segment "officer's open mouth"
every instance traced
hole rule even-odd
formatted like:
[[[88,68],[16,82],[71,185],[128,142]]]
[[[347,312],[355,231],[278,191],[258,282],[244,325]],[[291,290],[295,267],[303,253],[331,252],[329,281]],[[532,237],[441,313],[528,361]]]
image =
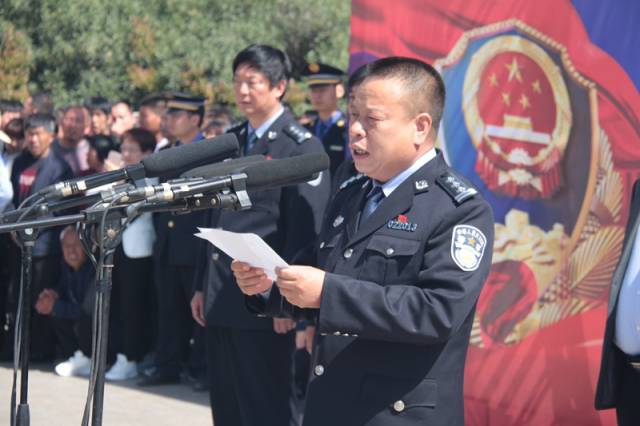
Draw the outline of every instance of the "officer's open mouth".
[[[363,156],[368,155],[368,152],[365,150],[357,148],[353,148],[352,151],[353,156]]]

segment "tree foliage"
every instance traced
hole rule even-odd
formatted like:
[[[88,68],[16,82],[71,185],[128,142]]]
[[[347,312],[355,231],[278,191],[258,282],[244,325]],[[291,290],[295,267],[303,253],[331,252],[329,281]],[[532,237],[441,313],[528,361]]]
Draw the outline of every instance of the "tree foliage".
[[[347,68],[350,2],[346,0],[323,0],[311,3],[305,0],[108,0],[2,0],[0,7],[3,52],[1,70],[3,74],[0,97],[24,95],[26,82],[31,91],[44,90],[51,92],[58,105],[79,102],[90,96],[101,95],[111,99],[124,98],[136,101],[146,93],[171,89],[187,90],[204,95],[216,102],[229,103],[234,99],[229,84],[231,77],[231,62],[238,51],[252,43],[266,43],[282,48],[290,55],[296,78],[306,62],[320,60]],[[291,89],[290,102],[296,103],[301,98],[299,85]],[[5,82],[5,75],[12,75],[13,80]]]

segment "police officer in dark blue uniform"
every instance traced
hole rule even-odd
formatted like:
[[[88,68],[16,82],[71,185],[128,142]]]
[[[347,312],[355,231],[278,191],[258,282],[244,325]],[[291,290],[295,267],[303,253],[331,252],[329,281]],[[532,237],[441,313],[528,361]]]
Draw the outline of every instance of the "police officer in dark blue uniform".
[[[230,267],[231,259],[209,244],[200,261],[207,268],[201,268],[196,279],[197,290],[192,300],[192,312],[195,319],[205,327],[212,410],[215,426],[285,425],[296,422],[290,404],[291,390],[291,363],[293,352],[293,322],[289,319],[260,318],[250,314],[244,307],[243,296],[236,285]],[[231,129],[238,137],[244,155],[261,155],[275,159],[323,151],[321,142],[297,123],[293,115],[282,106],[281,100],[285,93],[291,69],[290,61],[282,51],[266,45],[251,45],[237,55],[233,63],[233,78],[236,102],[247,121]],[[292,261],[296,255],[315,241],[330,191],[330,174],[324,171],[314,180],[294,186],[248,193],[253,205],[251,209],[242,211],[212,211],[209,226],[236,232],[252,232],[260,236],[287,261]]]
[[[231,266],[252,310],[271,315],[291,310],[284,300],[298,308],[312,308],[317,327],[312,358],[312,373],[307,394],[303,425],[463,425],[463,387],[464,365],[477,299],[491,265],[494,223],[490,207],[477,191],[446,164],[442,154],[434,148],[436,133],[442,114],[445,92],[443,81],[433,67],[414,59],[392,57],[378,60],[359,69],[350,79],[350,146],[356,168],[363,174],[344,181],[329,207],[317,245],[317,267],[293,266],[279,270],[275,286],[262,270],[236,261]]]
[[[156,232],[156,239],[153,250],[158,309],[158,329],[156,342],[155,371],[140,380],[139,385],[144,386],[178,383],[189,352],[189,342],[193,335],[195,325],[191,317],[190,304],[196,261],[197,246],[202,243],[194,235],[197,231],[197,227],[203,226],[206,211],[197,211],[183,215],[175,215],[171,213],[158,213],[154,215],[154,225]],[[204,98],[182,93],[170,93],[167,102],[167,130],[177,140],[176,145],[186,144],[204,139],[200,129],[204,113]]]
[[[310,63],[302,73],[309,87],[309,95],[312,106],[319,116],[306,127],[322,141],[326,151],[330,158],[330,167],[331,175],[334,176],[336,170],[344,160],[350,157],[350,153],[348,149],[348,125],[345,114],[338,108],[338,102],[344,95],[344,88],[343,83],[344,71],[330,65],[319,63]]]

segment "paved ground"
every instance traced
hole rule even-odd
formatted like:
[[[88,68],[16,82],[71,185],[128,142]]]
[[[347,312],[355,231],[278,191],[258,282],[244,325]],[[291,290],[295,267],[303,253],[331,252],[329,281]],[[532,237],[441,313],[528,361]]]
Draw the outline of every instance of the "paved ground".
[[[195,393],[185,385],[158,386],[150,389],[137,387],[134,380],[116,384],[106,383],[103,426],[137,426],[212,425],[211,415],[208,403],[208,392]],[[81,378],[65,378],[54,375],[52,365],[33,365],[29,372],[29,403],[31,418],[31,426],[80,426],[88,387],[88,380]],[[0,426],[9,425],[12,376],[12,365],[0,362]]]

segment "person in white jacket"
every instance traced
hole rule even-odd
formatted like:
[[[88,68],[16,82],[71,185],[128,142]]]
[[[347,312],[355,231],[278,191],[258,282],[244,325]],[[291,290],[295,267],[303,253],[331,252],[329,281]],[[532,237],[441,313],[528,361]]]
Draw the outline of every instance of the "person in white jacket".
[[[135,378],[138,374],[137,365],[151,349],[154,326],[152,311],[153,301],[153,271],[152,248],[156,237],[150,212],[139,216],[127,226],[122,235],[122,243],[117,249],[114,256],[112,307],[113,323],[118,329],[114,331],[115,343],[119,348],[115,363],[105,375],[107,380],[115,381]],[[148,155],[153,153],[156,142],[154,135],[142,128],[135,128],[125,132],[122,136],[121,151],[124,166],[136,164]]]

